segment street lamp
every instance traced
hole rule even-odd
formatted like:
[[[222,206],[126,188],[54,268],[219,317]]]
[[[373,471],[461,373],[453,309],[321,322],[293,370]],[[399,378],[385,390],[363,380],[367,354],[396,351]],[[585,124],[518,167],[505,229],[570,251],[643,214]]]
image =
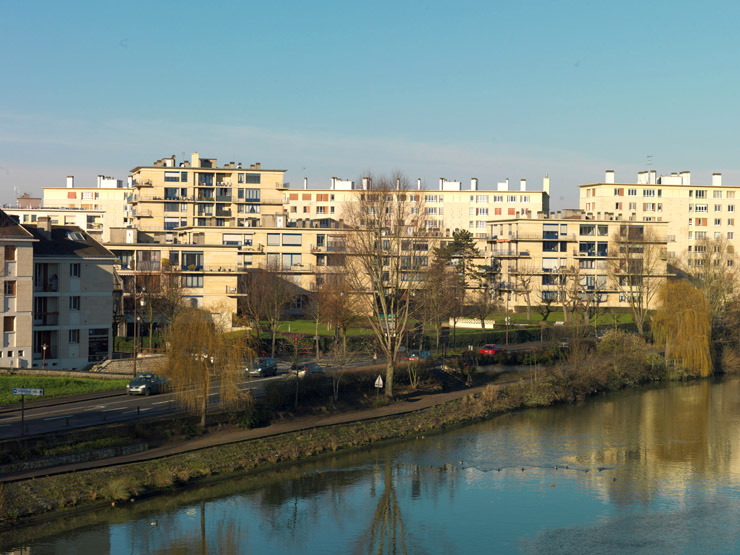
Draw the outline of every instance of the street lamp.
[[[144,297],[137,299],[136,291],[134,289],[134,330],[133,353],[133,377],[136,378],[137,372],[137,342],[138,332],[137,328],[138,316],[137,311],[139,303],[141,304],[142,308],[145,306],[145,302]]]
[[[45,360],[47,348],[47,346],[48,345],[44,344],[42,346],[42,354],[43,352],[42,359],[42,371],[45,367]]]

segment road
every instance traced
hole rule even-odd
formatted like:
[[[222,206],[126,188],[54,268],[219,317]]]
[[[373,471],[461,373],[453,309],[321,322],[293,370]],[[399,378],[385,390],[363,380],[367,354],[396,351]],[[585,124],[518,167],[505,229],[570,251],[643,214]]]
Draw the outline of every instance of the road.
[[[153,395],[148,397],[140,396],[129,396],[122,392],[116,395],[101,396],[68,403],[63,397],[56,402],[52,400],[42,406],[27,405],[23,413],[24,435],[33,435],[103,424],[130,420],[175,412],[177,407],[172,394]],[[0,439],[7,439],[21,436],[21,407],[15,407],[0,412]],[[253,378],[239,384],[243,390],[251,389],[256,396],[260,396],[264,388],[264,384],[274,380],[286,379],[287,374],[281,374],[275,377],[265,378]],[[208,397],[214,398],[218,396],[217,387],[212,387]]]

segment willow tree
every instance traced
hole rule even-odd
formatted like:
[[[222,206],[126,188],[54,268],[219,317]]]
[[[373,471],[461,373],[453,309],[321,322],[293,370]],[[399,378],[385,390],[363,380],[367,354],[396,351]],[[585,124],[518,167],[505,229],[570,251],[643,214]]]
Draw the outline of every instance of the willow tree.
[[[658,344],[665,345],[665,360],[678,362],[687,369],[696,371],[702,377],[710,376],[713,370],[711,355],[711,313],[709,304],[702,291],[685,280],[667,281],[658,292],[659,307],[652,319],[653,334]]]
[[[178,313],[168,327],[167,337],[168,343],[168,355],[161,371],[168,378],[171,389],[178,403],[192,412],[201,416],[201,426],[205,427],[211,389],[217,387],[216,405],[223,408],[233,406],[240,401],[248,399],[238,386],[243,377],[245,360],[249,354],[241,341],[232,340],[227,336],[219,318],[215,318],[207,311],[196,308],[185,308]]]
[[[396,360],[410,316],[412,292],[420,288],[424,271],[428,267],[430,247],[422,195],[415,191],[408,191],[408,180],[399,174],[388,178],[369,180],[370,188],[359,192],[345,207],[345,222],[350,228],[346,234],[345,278],[361,310],[366,316],[381,351],[386,358],[385,396],[392,398]]]

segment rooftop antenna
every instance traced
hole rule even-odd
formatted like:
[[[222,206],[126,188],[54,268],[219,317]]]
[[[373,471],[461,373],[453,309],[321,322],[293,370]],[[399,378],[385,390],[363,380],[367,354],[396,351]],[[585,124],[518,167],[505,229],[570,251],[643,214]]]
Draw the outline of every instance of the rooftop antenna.
[[[17,185],[14,185],[13,188],[14,193],[16,200],[16,207],[18,207],[18,204],[19,190]]]
[[[653,165],[653,155],[648,155],[646,156],[647,162],[647,166],[650,167]]]

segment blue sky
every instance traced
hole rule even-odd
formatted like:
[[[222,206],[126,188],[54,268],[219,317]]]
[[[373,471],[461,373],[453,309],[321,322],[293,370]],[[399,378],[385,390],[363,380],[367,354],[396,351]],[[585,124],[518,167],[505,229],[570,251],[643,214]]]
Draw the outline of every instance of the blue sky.
[[[576,184],[602,181],[605,168],[617,170],[617,180],[633,181],[652,154],[652,168],[661,173],[691,169],[693,182],[708,182],[713,171],[723,172],[725,183],[740,184],[740,164],[737,160],[740,34],[736,30],[739,2],[596,2],[592,1],[526,2],[186,2],[27,2],[3,0],[0,24],[0,203],[13,200],[13,187],[36,194],[42,186],[63,186],[65,175],[75,175],[77,185],[93,184],[98,173],[124,178],[130,169],[172,154],[189,153],[289,170],[286,179],[298,187],[305,174],[313,186],[327,185],[331,177],[356,178],[368,170],[378,175],[398,169],[434,188],[439,177],[464,181],[477,176],[485,189],[506,178],[526,178],[538,188],[546,172],[552,179],[553,204],[558,208],[577,204]]]

